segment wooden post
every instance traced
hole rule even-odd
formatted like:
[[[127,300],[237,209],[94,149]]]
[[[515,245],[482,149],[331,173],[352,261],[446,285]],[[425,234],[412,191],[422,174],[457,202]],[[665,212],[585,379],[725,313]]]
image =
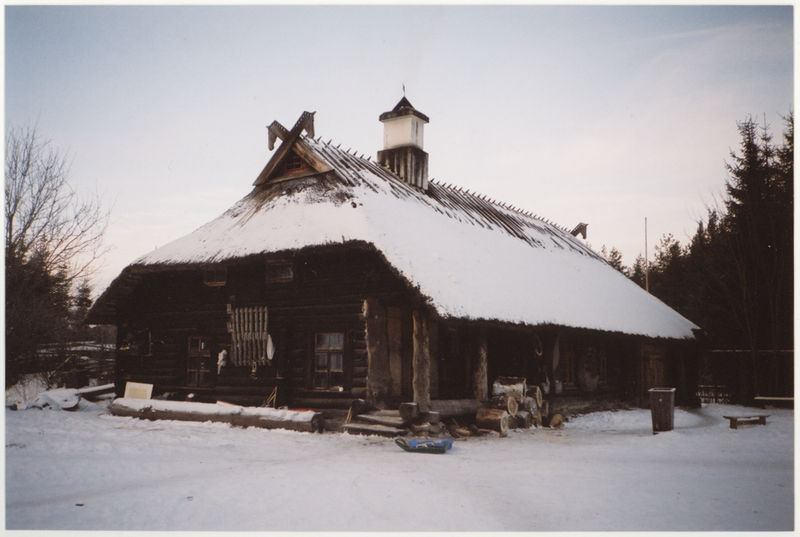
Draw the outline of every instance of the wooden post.
[[[438,354],[439,350],[438,339],[438,323],[433,322],[428,324],[430,359],[430,395],[431,399],[435,399],[439,397],[439,358]]]
[[[367,400],[369,404],[377,408],[385,408],[386,402],[391,393],[391,381],[389,357],[388,350],[386,312],[384,307],[374,298],[366,298],[364,302],[363,309],[365,324],[367,355]]]
[[[388,348],[392,392],[392,396],[400,396],[402,392],[402,310],[397,307],[387,307],[387,316]]]
[[[428,327],[428,321],[424,313],[418,310],[414,310],[412,315],[413,319],[413,395],[414,401],[418,403],[420,412],[425,413],[429,412],[430,408],[430,339]]]
[[[485,330],[481,330],[477,346],[477,358],[473,373],[473,395],[476,400],[483,402],[488,401],[488,344]]]

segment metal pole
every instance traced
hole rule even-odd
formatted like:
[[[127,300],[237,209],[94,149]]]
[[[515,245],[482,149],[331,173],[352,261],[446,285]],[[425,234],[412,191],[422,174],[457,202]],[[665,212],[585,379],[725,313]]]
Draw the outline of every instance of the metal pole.
[[[645,288],[648,293],[649,291],[649,265],[648,255],[647,232],[647,217],[645,217]]]

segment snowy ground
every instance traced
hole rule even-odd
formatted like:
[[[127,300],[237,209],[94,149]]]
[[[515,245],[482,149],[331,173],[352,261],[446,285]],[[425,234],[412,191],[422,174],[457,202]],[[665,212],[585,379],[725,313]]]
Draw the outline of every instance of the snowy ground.
[[[404,453],[389,439],[332,434],[317,434],[237,428],[222,424],[138,420],[108,415],[103,405],[84,403],[78,412],[43,410],[6,411],[6,529],[133,530],[660,530],[790,530],[794,527],[793,412],[769,408],[768,425],[731,430],[721,415],[748,410],[715,404],[696,411],[675,410],[676,431],[652,435],[649,410],[602,412],[571,419],[562,430],[538,429],[512,432],[508,438],[483,438],[460,441],[445,456]]]

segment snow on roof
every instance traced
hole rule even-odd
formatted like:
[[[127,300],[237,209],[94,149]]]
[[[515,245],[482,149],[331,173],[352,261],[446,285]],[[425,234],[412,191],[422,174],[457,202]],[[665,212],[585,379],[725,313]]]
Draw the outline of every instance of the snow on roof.
[[[423,294],[441,316],[539,325],[548,324],[665,338],[692,338],[696,326],[621,274],[569,232],[539,218],[454,187],[431,182],[427,193],[410,186],[374,162],[310,137],[300,137],[295,143],[331,168],[330,172],[258,187],[223,214],[193,232],[137,259],[135,266],[211,263],[250,255],[356,241],[372,244],[386,260]]]

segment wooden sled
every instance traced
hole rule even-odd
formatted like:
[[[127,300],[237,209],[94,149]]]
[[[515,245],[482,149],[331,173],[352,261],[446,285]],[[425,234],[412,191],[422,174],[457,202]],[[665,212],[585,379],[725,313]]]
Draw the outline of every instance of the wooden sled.
[[[396,438],[395,443],[407,452],[428,453],[436,453],[440,454],[444,453],[453,446],[453,440],[447,439],[437,441],[433,440],[408,440],[401,438]]]

